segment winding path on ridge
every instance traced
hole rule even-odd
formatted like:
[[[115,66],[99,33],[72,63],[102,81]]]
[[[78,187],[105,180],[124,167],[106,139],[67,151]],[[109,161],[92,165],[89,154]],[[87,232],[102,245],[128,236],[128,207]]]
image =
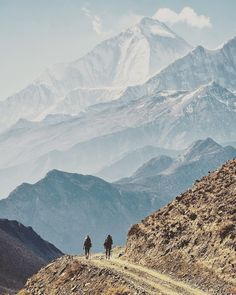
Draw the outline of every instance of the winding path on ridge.
[[[78,256],[77,259],[100,268],[102,269],[104,268],[109,269],[116,275],[124,279],[132,286],[137,290],[143,292],[142,294],[149,295],[209,295],[209,294],[186,283],[172,278],[168,275],[162,274],[154,270],[140,265],[134,264],[128,261],[121,259],[115,257],[110,260],[106,260],[103,255],[92,255],[91,259],[87,260],[84,258]]]

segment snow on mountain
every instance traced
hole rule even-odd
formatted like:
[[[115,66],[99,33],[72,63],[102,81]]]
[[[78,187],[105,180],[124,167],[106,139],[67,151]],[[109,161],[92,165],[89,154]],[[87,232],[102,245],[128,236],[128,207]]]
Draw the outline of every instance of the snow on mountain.
[[[206,49],[201,46],[198,46],[185,56],[177,60],[168,66],[159,73],[155,75],[142,85],[135,86],[127,88],[123,96],[127,99],[132,99],[146,95],[149,95],[161,90],[192,90],[200,86],[214,81],[234,92],[236,89],[236,37],[234,37],[221,47],[215,50],[210,50]]]
[[[217,139],[219,142],[235,140],[235,136],[234,123],[236,119],[235,107],[236,97],[231,92],[215,83],[211,83],[192,92],[183,92],[179,91],[175,92],[159,92],[154,95],[134,101],[117,100],[94,108],[78,117],[74,117],[65,121],[52,124],[41,125],[37,128],[32,128],[12,130],[0,136],[0,151],[8,147],[8,155],[4,155],[4,164],[0,158],[0,167],[3,167],[9,160],[14,161],[15,165],[25,160],[23,154],[29,158],[42,155],[55,149],[64,150],[71,148],[75,144],[85,142],[93,139],[123,131],[130,128],[139,128],[148,130],[149,135],[155,136],[157,144],[170,148],[174,147],[181,148],[197,139],[210,136]],[[11,144],[14,148],[11,154]],[[23,150],[27,149],[27,155]],[[34,153],[28,153],[32,149]],[[18,142],[17,147],[14,143]],[[19,160],[16,158],[20,156]]]
[[[53,125],[58,123],[62,123],[70,120],[76,117],[73,117],[75,116],[64,114],[48,114],[43,120],[39,121],[31,121],[24,119],[20,119],[14,124],[13,124],[9,130],[13,131],[20,130],[24,129],[23,130],[36,128]]]
[[[192,48],[189,44],[172,31],[164,24],[152,18],[144,17],[139,23],[116,36],[104,41],[98,45],[89,53],[83,57],[73,62],[66,64],[61,64],[53,66],[40,76],[37,82],[44,83],[54,86],[54,89],[60,89],[61,92],[67,92],[78,87],[92,88],[115,87],[123,87],[131,85],[135,85],[143,82],[148,78],[178,58],[186,54]]]
[[[112,165],[121,159],[122,155],[131,151],[148,145],[165,147],[171,149],[182,149],[200,138],[212,137],[219,142],[233,142],[236,138],[235,128],[236,124],[236,115],[235,108],[236,96],[226,89],[213,82],[190,92],[182,91],[163,91],[151,96],[129,101],[122,99],[92,107],[89,111],[61,122],[49,123],[43,121],[29,124],[21,128],[13,128],[0,136],[0,191],[2,196],[24,181],[33,182],[38,180],[48,171],[54,168],[70,172],[96,174],[104,168]]]
[[[117,99],[124,94],[124,88],[120,87],[121,88],[117,88],[112,88],[77,88],[71,91],[67,94],[63,100],[58,102],[51,111],[52,113],[57,114],[59,113],[64,114],[70,114],[75,115],[85,110],[89,106]],[[43,114],[39,114],[42,119],[48,112],[48,109]]]
[[[68,63],[54,65],[49,68],[37,79],[31,84],[24,89],[0,103],[0,128],[2,129],[13,124],[21,118],[32,120],[39,120],[48,114],[53,113],[60,113],[75,114],[84,110],[87,106],[101,102],[113,100],[121,96],[127,86],[142,83],[151,76],[178,58],[183,56],[191,50],[191,46],[185,41],[173,32],[164,24],[156,20],[149,18],[143,18],[139,23],[116,36],[104,41],[98,45],[90,52],[78,60]]]
[[[31,84],[23,90],[16,94],[8,98],[4,101],[0,101],[0,130],[5,127],[5,128],[16,122],[21,118],[25,118],[29,120],[33,120],[37,117],[39,113],[44,112],[44,110],[52,107],[56,102],[55,96],[48,86],[41,84]]]
[[[73,145],[89,141],[93,139],[116,133],[119,137],[119,132],[131,128],[135,128],[152,122],[162,114],[168,111],[169,103],[182,95],[182,92],[174,93],[164,92],[152,97],[144,98],[136,102],[116,101],[100,105],[81,115],[72,119],[54,124],[42,124],[34,123],[24,128],[11,129],[0,136],[0,149],[3,153],[5,157],[0,158],[0,167],[8,167],[17,165],[38,157],[54,150],[62,151],[72,148]],[[138,141],[131,135],[124,140],[129,141],[133,138],[133,143]],[[147,143],[145,145],[149,144],[153,145],[154,142]],[[130,151],[128,150],[123,150],[122,153]],[[147,141],[149,136],[147,131]],[[85,165],[89,166],[88,161]],[[95,163],[100,161],[97,159]],[[112,143],[108,145],[111,147]],[[103,163],[105,165],[110,163]],[[102,148],[106,150],[104,146]],[[117,149],[114,145],[116,151]]]

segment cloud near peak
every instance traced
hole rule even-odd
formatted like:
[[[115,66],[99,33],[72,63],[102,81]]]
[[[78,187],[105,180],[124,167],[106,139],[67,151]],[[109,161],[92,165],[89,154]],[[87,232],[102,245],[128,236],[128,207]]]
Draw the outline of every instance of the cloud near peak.
[[[82,7],[82,11],[87,18],[90,19],[92,26],[94,32],[99,35],[106,35],[108,32],[105,31],[102,25],[102,21],[100,17],[99,16],[94,14],[86,7]]]
[[[168,8],[161,8],[157,11],[153,17],[154,18],[159,20],[159,21],[171,24],[180,23],[185,23],[191,26],[201,29],[208,27],[208,28],[213,26],[212,25],[209,17],[204,15],[199,15],[195,12],[193,8],[189,7],[185,7],[178,13]]]

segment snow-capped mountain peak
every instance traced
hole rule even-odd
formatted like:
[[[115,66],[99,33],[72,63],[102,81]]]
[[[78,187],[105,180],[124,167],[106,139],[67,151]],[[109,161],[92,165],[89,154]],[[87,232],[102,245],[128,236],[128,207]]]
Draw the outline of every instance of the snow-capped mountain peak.
[[[147,37],[155,36],[171,38],[178,38],[178,36],[169,28],[163,23],[155,19],[147,17],[143,17],[139,23],[137,23],[135,27],[140,29],[141,32]]]
[[[84,56],[74,61],[67,63],[62,63],[51,66],[26,88],[10,97],[0,104],[0,127],[4,128],[8,127],[16,122],[21,118],[32,120],[42,119],[47,115],[57,113],[76,114],[91,105],[116,99],[121,96],[127,86],[143,83],[150,77],[180,57],[188,53],[192,48],[189,44],[173,32],[164,24],[156,20],[149,18],[143,18],[139,23],[115,36],[100,43],[92,50]]]

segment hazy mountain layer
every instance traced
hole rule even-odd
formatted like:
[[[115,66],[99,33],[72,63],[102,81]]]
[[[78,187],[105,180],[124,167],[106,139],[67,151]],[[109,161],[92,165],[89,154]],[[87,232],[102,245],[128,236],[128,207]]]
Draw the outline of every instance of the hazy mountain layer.
[[[128,177],[132,175],[140,166],[149,160],[159,155],[167,155],[176,156],[179,152],[177,151],[164,149],[152,146],[145,146],[145,147],[128,152],[121,156],[119,160],[116,161],[110,165],[105,167],[100,171],[95,174],[98,176],[108,181],[115,181],[120,179],[121,178]]]
[[[115,184],[111,184],[99,178],[92,176],[86,176],[54,170],[48,173],[45,178],[33,185],[23,184],[11,193],[8,198],[0,201],[0,216],[19,220],[25,224],[33,226],[45,239],[49,239],[63,251],[76,253],[81,252],[82,242],[86,234],[91,234],[94,241],[94,249],[98,250],[102,248],[104,238],[109,232],[113,235],[116,244],[123,244],[126,232],[130,225],[156,209],[162,207],[179,193],[187,189],[197,178],[201,177],[217,167],[227,160],[236,156],[236,150],[231,147],[222,147],[210,139],[198,141],[180,155],[176,161],[168,157],[160,157],[156,161],[151,160],[137,171],[132,178],[125,179]]]
[[[47,176],[33,185],[27,184],[23,184],[11,193],[8,198],[0,201],[0,215],[4,217],[13,218],[19,220],[27,225],[33,226],[41,236],[51,241],[65,252],[81,253],[83,242],[85,235],[90,234],[93,241],[93,251],[103,249],[103,243],[106,235],[110,233],[113,235],[115,243],[119,245],[124,243],[127,230],[131,224],[135,222],[158,207],[162,206],[166,200],[160,200],[155,194],[124,192],[113,185],[93,176],[86,176],[53,170],[47,174]]]
[[[15,187],[24,181],[33,182],[39,180],[49,171],[53,169],[89,174],[96,174],[102,169],[115,163],[126,153],[150,145],[158,146],[180,150],[200,138],[212,137],[219,142],[234,141],[236,137],[235,129],[236,123],[236,114],[235,110],[236,96],[231,92],[215,83],[210,83],[192,92],[174,91],[159,92],[154,95],[130,101],[123,100],[97,105],[79,117],[61,116],[51,116],[39,123],[28,122],[24,121],[0,136],[0,159],[1,189],[0,194],[4,196]]]
[[[230,146],[223,147],[208,137],[206,140],[201,140],[197,141],[179,155],[178,159],[173,159],[167,156],[161,156],[152,159],[143,165],[134,173],[132,177],[122,179],[116,183],[123,185],[122,188],[131,191],[146,191],[155,192],[157,195],[162,196],[170,200],[187,189],[194,184],[195,181],[205,175],[209,172],[217,168],[227,161],[236,157],[236,149]]]

